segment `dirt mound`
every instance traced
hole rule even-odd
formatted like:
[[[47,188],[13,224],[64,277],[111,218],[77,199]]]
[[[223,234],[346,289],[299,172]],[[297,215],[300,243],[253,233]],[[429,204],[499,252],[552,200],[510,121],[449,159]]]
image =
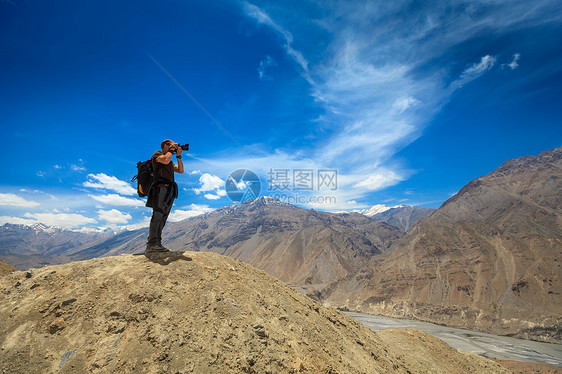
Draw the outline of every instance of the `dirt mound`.
[[[514,374],[562,374],[562,368],[549,364],[545,363],[533,362],[524,362],[509,360],[494,360],[508,369]]]
[[[12,266],[7,264],[1,260],[0,261],[0,276],[2,276],[10,273],[17,270],[16,268]]]
[[[435,373],[506,372],[499,364],[481,357],[456,351],[434,337],[414,330],[374,333],[351,318],[333,309],[325,308],[263,272],[234,259],[210,253],[185,252],[153,255],[127,255],[103,258],[12,273],[0,279],[0,371],[13,373],[46,372],[74,373],[78,372],[215,373],[411,373],[431,371]]]

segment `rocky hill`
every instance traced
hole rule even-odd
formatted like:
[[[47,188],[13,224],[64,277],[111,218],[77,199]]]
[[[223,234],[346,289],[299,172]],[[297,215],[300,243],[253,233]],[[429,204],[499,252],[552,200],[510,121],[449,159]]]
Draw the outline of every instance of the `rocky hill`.
[[[422,220],[383,255],[376,258],[357,275],[332,285],[322,296],[331,305],[346,306],[350,309],[370,313],[419,319],[476,330],[560,343],[562,336],[562,147],[533,156],[524,157],[508,161],[492,173],[472,181],[429,217]]]
[[[2,276],[10,273],[17,270],[16,268],[12,266],[7,264],[1,260],[0,261],[0,276]]]
[[[116,256],[16,272],[0,278],[0,371],[4,373],[138,373],[428,373],[508,373],[501,366],[487,359],[455,350],[430,335],[413,330],[389,331],[377,334],[336,310],[323,307],[263,272],[234,259],[210,253],[184,253]]]
[[[399,229],[403,234],[412,227],[420,220],[430,215],[436,209],[428,209],[420,207],[404,206],[400,206],[391,208],[382,212],[370,215],[371,218],[377,221],[383,221]]]

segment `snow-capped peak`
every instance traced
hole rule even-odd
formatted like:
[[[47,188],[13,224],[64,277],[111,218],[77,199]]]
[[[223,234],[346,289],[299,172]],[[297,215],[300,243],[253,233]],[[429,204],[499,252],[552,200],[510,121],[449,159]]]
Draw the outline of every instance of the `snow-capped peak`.
[[[385,206],[387,205],[381,204],[376,204],[370,208],[360,211],[360,213],[365,215],[368,216],[373,216],[380,213],[384,212],[395,207]]]
[[[53,233],[57,231],[57,228],[45,225],[46,224],[40,223],[36,223],[31,226],[35,231],[36,232],[40,232]]]

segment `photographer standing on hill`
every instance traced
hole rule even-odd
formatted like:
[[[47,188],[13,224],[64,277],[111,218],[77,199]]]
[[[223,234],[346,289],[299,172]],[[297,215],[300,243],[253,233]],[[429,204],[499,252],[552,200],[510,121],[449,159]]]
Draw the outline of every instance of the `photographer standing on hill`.
[[[147,241],[146,252],[165,252],[170,250],[161,245],[162,238],[161,235],[174,201],[178,194],[178,189],[177,185],[174,181],[174,173],[184,173],[184,167],[181,157],[182,147],[168,138],[161,143],[161,147],[162,151],[155,151],[151,159],[155,174],[159,179],[153,191],[149,194],[148,199],[147,206],[152,207],[153,211],[149,229],[149,235]],[[177,165],[172,162],[172,155],[176,153]]]

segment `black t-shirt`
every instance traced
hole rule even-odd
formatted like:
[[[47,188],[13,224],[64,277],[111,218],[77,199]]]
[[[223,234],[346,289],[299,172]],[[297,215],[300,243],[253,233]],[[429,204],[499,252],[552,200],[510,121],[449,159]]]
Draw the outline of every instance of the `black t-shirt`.
[[[155,167],[159,174],[159,176],[170,181],[174,182],[174,164],[171,160],[168,164],[163,164],[157,161],[158,156],[159,157],[164,155],[161,151],[155,151],[152,157],[152,162],[154,167]]]

